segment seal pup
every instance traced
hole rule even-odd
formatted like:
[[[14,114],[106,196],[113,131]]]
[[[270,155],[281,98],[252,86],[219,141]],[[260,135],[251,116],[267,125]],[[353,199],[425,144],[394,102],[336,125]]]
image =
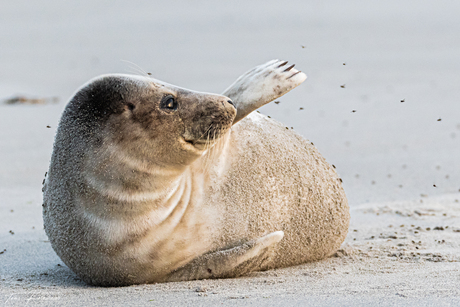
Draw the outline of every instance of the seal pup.
[[[336,251],[346,236],[349,222],[349,208],[338,175],[311,143],[279,123],[253,111],[286,93],[303,82],[307,76],[283,61],[274,60],[254,68],[240,77],[221,95],[190,91],[148,77],[124,75],[105,75],[92,80],[77,91],[66,107],[59,123],[48,173],[44,186],[44,226],[53,248],[66,265],[88,284],[104,286],[118,286],[146,283],[240,276],[252,271],[290,266],[327,257]]]

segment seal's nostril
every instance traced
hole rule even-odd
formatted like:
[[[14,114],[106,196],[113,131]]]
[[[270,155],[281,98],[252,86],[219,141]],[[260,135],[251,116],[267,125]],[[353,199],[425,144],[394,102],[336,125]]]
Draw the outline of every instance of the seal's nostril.
[[[234,103],[230,100],[227,101],[227,102],[234,106],[235,106]]]

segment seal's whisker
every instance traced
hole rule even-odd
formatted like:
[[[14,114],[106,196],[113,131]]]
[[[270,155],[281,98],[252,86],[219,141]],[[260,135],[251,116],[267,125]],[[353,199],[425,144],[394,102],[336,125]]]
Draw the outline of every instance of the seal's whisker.
[[[211,148],[210,136],[212,125],[210,125],[210,126],[207,130],[207,135],[205,145],[206,155],[204,161],[204,166],[203,168],[205,173],[208,173],[208,169],[210,160]]]
[[[222,149],[223,149],[225,142],[225,135],[224,133],[226,130],[222,125],[216,129],[216,136],[217,140],[214,145],[213,148],[213,156],[212,158],[213,160],[218,158]]]
[[[218,152],[218,149],[217,151],[216,146],[218,146],[219,140],[216,142],[209,142],[209,148],[207,160],[206,171],[208,171],[216,157],[216,152]],[[219,125],[216,125],[214,130],[213,133],[213,139],[211,140],[215,141],[216,139],[216,134],[220,129]],[[210,130],[209,137],[211,132]]]
[[[131,65],[129,68],[135,71],[132,73],[136,73],[142,76],[149,77],[149,74],[145,71],[138,65],[130,61],[126,60],[120,60],[127,63]]]
[[[203,168],[206,172],[206,166],[208,158],[208,144],[209,136],[208,130],[209,132],[210,128],[209,126],[208,128],[205,132],[199,139],[201,139],[202,138],[204,134],[206,134],[206,138],[204,146],[204,153],[205,153],[203,157]]]
[[[202,139],[202,137],[214,126],[210,125],[206,131],[196,140],[198,140]]]
[[[223,142],[221,137],[223,129],[222,130],[222,125],[221,127],[217,127],[215,131],[215,138],[217,138],[217,139],[213,147],[213,159],[218,156],[220,151],[222,147]]]
[[[213,142],[209,141],[208,148],[209,148],[207,160],[207,168],[209,168],[215,159],[216,153],[219,150],[215,149],[219,142],[219,140],[218,139],[216,143],[216,133],[218,138],[218,131],[220,130],[220,126],[218,125],[217,124],[214,128],[213,132],[212,130],[213,136],[212,141]],[[208,135],[210,138],[211,131],[210,131]]]

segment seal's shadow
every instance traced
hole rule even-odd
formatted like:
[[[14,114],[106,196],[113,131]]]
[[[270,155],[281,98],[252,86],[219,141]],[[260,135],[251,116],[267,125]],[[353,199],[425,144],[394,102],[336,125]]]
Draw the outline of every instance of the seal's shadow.
[[[66,287],[87,288],[91,288],[94,286],[89,285],[83,281],[64,264],[57,264],[54,268],[46,270],[46,272],[40,273],[39,278],[36,279],[36,282],[43,286],[61,286]]]

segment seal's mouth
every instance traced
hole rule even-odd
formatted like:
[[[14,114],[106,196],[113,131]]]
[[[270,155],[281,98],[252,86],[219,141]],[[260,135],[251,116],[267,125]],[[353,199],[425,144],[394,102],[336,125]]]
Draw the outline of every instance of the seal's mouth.
[[[197,140],[188,140],[184,138],[184,140],[186,143],[191,145],[198,149],[202,150],[206,148],[206,146],[208,146],[213,143],[214,143],[213,141]]]
[[[193,149],[197,149],[201,151],[209,149],[215,145],[220,140],[222,136],[224,136],[229,129],[229,127],[223,127],[219,125],[218,126],[214,125],[210,125],[206,130],[203,126],[199,131],[193,130],[186,130],[182,136],[184,142],[189,149],[193,145]]]

